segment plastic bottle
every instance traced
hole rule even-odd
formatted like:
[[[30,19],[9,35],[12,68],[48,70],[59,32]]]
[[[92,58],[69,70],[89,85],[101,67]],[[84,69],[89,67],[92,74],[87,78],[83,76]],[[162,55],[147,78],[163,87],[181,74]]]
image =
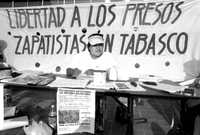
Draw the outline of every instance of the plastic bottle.
[[[49,126],[50,126],[54,129],[56,129],[57,123],[57,118],[56,107],[53,103],[50,107],[48,115],[48,122]]]

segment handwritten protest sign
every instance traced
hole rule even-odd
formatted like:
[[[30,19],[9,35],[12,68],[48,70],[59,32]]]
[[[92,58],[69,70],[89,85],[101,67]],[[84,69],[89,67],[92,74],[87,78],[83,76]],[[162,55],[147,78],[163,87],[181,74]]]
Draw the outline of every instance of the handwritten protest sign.
[[[31,69],[38,70],[42,70],[48,72],[65,73],[68,65],[71,61],[72,56],[86,50],[87,42],[87,36],[99,30],[104,35],[105,43],[105,51],[112,53],[119,64],[119,68],[131,76],[135,76],[143,74],[149,74],[158,75],[168,79],[179,81],[194,77],[200,73],[199,64],[200,66],[199,39],[200,30],[199,26],[200,20],[198,16],[200,13],[200,0],[180,0],[172,1],[152,0],[147,2],[114,3],[104,4],[105,3],[82,4],[72,5],[74,4],[33,7],[13,8],[1,9],[0,12],[1,29],[0,34],[1,40],[5,40],[7,44],[6,54],[7,62],[19,70]]]

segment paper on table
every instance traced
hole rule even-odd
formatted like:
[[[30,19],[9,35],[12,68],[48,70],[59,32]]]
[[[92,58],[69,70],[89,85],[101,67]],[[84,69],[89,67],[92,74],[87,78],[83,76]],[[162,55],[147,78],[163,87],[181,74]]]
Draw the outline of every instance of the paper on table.
[[[174,85],[162,83],[158,83],[155,85],[151,85],[145,84],[141,82],[140,85],[145,87],[157,90],[164,91],[172,93],[174,93],[178,91],[183,91],[185,88],[185,86]]]
[[[20,116],[22,117],[17,117],[5,120],[4,119],[3,125],[0,126],[0,130],[4,130],[20,127],[27,126],[29,124],[28,117],[26,116]]]
[[[184,86],[192,84],[194,82],[196,78],[192,78],[194,79],[187,80],[179,83],[179,85]]]
[[[139,85],[138,86],[138,83],[136,87],[130,84],[130,82],[115,82],[115,86],[117,86],[115,88],[119,91],[147,91]]]
[[[100,85],[101,84],[96,84],[92,82],[93,83],[88,84],[86,88],[93,89],[101,89],[108,90],[116,87],[114,83],[115,82],[107,82]]]
[[[101,85],[97,85],[93,83],[90,83],[87,87],[87,88],[102,89],[108,90],[113,88],[114,89],[118,91],[147,91],[139,85],[136,86],[136,87],[130,84],[130,82],[106,82],[106,83]]]
[[[142,82],[148,81],[151,82],[159,82],[164,79],[160,78],[162,77],[151,75],[143,75],[139,77],[139,81]]]
[[[62,87],[77,88],[85,88],[87,85],[89,81],[89,79],[71,79],[59,77],[56,77],[56,79],[54,81],[47,85],[47,86],[54,87]]]

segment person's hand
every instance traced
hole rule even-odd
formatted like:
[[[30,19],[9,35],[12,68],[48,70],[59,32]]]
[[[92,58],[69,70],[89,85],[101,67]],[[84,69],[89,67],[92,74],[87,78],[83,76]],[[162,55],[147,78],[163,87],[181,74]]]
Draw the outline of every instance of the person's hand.
[[[67,77],[71,78],[75,78],[79,76],[81,72],[82,71],[77,68],[72,69],[74,68],[67,68]]]
[[[33,120],[31,125],[30,125],[27,127],[23,127],[23,129],[26,135],[52,135],[53,132],[51,128],[45,123],[41,121],[38,123],[37,122]]]
[[[94,70],[93,69],[89,69],[85,71],[85,74],[88,75],[93,75],[94,74]]]
[[[75,67],[73,74],[72,78],[73,77],[76,78],[80,75],[81,71],[80,69],[76,68]]]
[[[67,77],[70,77],[68,78],[72,77],[73,73],[73,69],[71,68],[67,68],[66,73]]]

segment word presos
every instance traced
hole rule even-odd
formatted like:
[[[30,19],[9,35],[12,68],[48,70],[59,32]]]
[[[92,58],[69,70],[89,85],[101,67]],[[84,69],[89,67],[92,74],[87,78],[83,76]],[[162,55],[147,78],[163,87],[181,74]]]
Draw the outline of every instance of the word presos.
[[[7,14],[10,28],[15,29],[22,29],[29,28],[27,29],[48,28],[74,27],[96,27],[111,26],[116,23],[122,26],[130,26],[141,25],[139,26],[162,24],[173,24],[182,16],[182,11],[181,6],[185,3],[182,1],[177,2],[172,2],[164,3],[160,2],[136,3],[130,3],[122,6],[122,5],[111,4],[109,5],[102,4],[98,5],[91,5],[86,8],[80,6],[82,5],[67,7],[62,6],[53,8],[53,7],[34,8],[14,9],[6,9]]]

